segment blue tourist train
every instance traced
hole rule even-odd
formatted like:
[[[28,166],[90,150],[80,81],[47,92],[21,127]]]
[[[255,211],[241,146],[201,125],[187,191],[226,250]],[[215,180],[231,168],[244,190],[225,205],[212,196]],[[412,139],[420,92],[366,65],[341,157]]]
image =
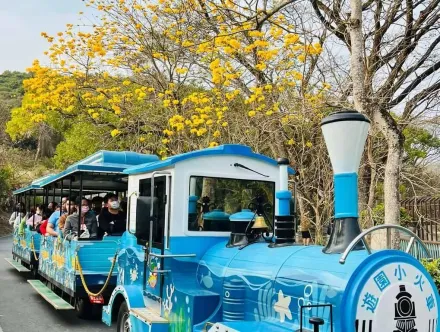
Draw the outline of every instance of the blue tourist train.
[[[78,189],[80,194],[111,190],[124,192],[127,199],[127,227],[123,234],[98,240],[57,240],[41,237],[40,256],[46,256],[55,274],[46,271],[40,258],[39,273],[57,287],[65,286],[84,302],[98,304],[95,294],[104,286],[108,286],[102,309],[102,321],[108,325],[116,324],[117,331],[198,331],[223,332],[248,331],[395,332],[438,331],[439,294],[431,277],[420,263],[408,253],[413,245],[426,249],[416,235],[401,226],[380,225],[361,232],[358,221],[358,201],[357,174],[369,127],[369,119],[351,110],[330,114],[322,123],[322,129],[334,173],[334,224],[327,246],[303,246],[296,243],[296,218],[288,183],[295,173],[287,159],[275,160],[254,152],[245,145],[225,145],[178,155],[161,160],[154,156],[138,156],[138,162],[127,163],[116,172],[101,170],[106,179],[100,189],[96,174],[63,185]],[[406,252],[395,250],[372,250],[366,239],[369,234],[383,228],[388,240],[395,230],[408,234],[411,238]],[[56,245],[64,250],[63,259],[56,253]],[[40,185],[44,187],[56,182],[53,178]],[[83,292],[85,283],[94,289]],[[119,184],[120,188],[111,188],[110,182]],[[90,171],[87,159],[81,163]],[[86,275],[86,282],[81,282],[81,274]],[[80,260],[82,267],[76,265],[75,258]],[[109,275],[111,286],[105,285]],[[65,175],[75,174],[67,169]],[[128,183],[120,179],[128,176]]]

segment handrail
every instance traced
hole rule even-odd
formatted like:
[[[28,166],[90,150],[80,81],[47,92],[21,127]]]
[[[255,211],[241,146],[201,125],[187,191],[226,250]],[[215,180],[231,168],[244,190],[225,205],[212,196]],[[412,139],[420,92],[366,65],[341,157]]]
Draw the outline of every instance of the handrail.
[[[163,254],[156,254],[152,253],[150,254],[152,257],[163,258],[174,258],[191,257],[196,257],[196,254],[169,254],[171,255]]]
[[[155,176],[158,175],[171,175],[171,171],[154,171],[151,175],[151,182],[150,195],[151,199],[150,206],[150,220],[149,224],[150,228],[149,234],[148,253],[148,265],[146,266],[150,266],[151,257],[153,241],[153,225],[154,207],[153,200],[155,196],[154,195],[154,184]]]
[[[360,234],[351,242],[342,255],[339,261],[340,264],[344,264],[347,258],[350,253],[359,242],[367,235],[377,230],[383,229],[387,229],[387,244],[389,244],[390,230],[394,228],[403,232],[410,235],[411,237],[410,241],[407,248],[405,252],[409,253],[414,242],[414,239],[417,240],[429,258],[431,258],[431,255],[422,240],[414,233],[408,229],[402,226],[398,225],[382,224],[384,225],[378,225],[371,228],[365,231]],[[371,254],[371,252],[368,253]]]

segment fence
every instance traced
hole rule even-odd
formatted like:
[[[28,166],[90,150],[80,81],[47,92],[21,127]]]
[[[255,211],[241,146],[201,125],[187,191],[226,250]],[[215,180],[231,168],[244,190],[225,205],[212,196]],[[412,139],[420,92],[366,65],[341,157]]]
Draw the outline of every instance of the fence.
[[[440,198],[428,197],[416,197],[401,201],[401,206],[406,209],[413,222],[410,226],[414,228],[415,233],[424,241],[439,242],[440,240],[440,226],[439,228],[440,220]]]
[[[440,258],[440,243],[438,242],[424,241],[425,245],[427,248],[431,256],[431,258],[436,259]],[[418,260],[422,259],[427,258],[426,254],[423,249],[418,242],[415,241],[409,253],[414,257],[418,259]],[[400,250],[405,251],[409,243],[409,239],[401,239],[400,242]]]

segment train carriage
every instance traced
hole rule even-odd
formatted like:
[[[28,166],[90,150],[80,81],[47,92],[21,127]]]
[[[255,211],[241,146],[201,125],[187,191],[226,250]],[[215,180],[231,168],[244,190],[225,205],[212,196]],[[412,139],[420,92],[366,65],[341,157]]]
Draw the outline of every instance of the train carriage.
[[[23,227],[18,227],[14,228],[13,237],[12,255],[15,262],[8,259],[6,260],[20,272],[26,272],[31,271],[34,276],[37,276],[40,241],[40,235],[35,228],[35,222],[31,225],[26,225]],[[45,190],[41,188],[41,183],[51,177],[53,175],[49,175],[33,181],[31,185],[14,191],[13,193],[16,198],[15,214],[20,213],[17,205],[23,205],[29,213],[31,205],[35,207],[36,205],[37,199],[44,202],[47,199]]]
[[[174,156],[165,160],[132,167],[124,171],[129,175],[128,193],[130,210],[127,232],[122,236],[118,262],[118,281],[107,306],[103,308],[103,322],[109,325],[116,321],[118,331],[198,331],[223,332],[248,331],[395,332],[438,331],[439,295],[432,278],[416,259],[404,252],[393,250],[372,250],[365,239],[368,234],[388,225],[380,226],[361,232],[358,222],[357,173],[369,125],[365,117],[355,112],[341,112],[323,120],[322,127],[334,171],[335,195],[335,222],[328,246],[303,246],[295,243],[295,217],[290,212],[291,194],[288,190],[288,160],[282,159],[276,161],[253,152],[246,146],[227,145]],[[411,235],[411,245],[425,246],[416,235],[402,227],[392,226]]]
[[[101,239],[64,236],[62,232],[58,232],[59,237],[47,236],[42,236],[40,243],[40,257],[38,261],[38,273],[43,280],[28,280],[35,290],[57,309],[61,310],[75,309],[80,317],[88,318],[93,314],[100,313],[100,307],[109,297],[116,283],[116,273],[113,269],[114,258],[120,244],[120,234],[111,233]],[[121,152],[101,151],[69,167],[64,171],[49,178],[41,183],[41,187],[54,194],[59,193],[58,201],[61,201],[61,197],[67,197],[72,200],[76,197],[92,197],[96,195],[104,195],[109,192],[125,195],[127,187],[127,176],[122,174],[123,170],[137,164],[158,160],[158,157],[130,152]]]

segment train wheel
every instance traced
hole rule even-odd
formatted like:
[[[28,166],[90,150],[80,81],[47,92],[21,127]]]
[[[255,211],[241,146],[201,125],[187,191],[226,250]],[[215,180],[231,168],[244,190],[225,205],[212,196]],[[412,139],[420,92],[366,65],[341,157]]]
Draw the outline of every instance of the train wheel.
[[[31,273],[33,279],[38,279],[39,276],[38,271],[38,266],[32,266]]]
[[[90,319],[92,315],[92,306],[88,298],[78,298],[75,305],[75,310],[77,314],[77,318],[78,317],[82,319]]]
[[[129,319],[129,314],[128,307],[126,303],[127,302],[123,302],[120,307],[118,314],[117,323],[117,332],[131,332],[131,325]]]

